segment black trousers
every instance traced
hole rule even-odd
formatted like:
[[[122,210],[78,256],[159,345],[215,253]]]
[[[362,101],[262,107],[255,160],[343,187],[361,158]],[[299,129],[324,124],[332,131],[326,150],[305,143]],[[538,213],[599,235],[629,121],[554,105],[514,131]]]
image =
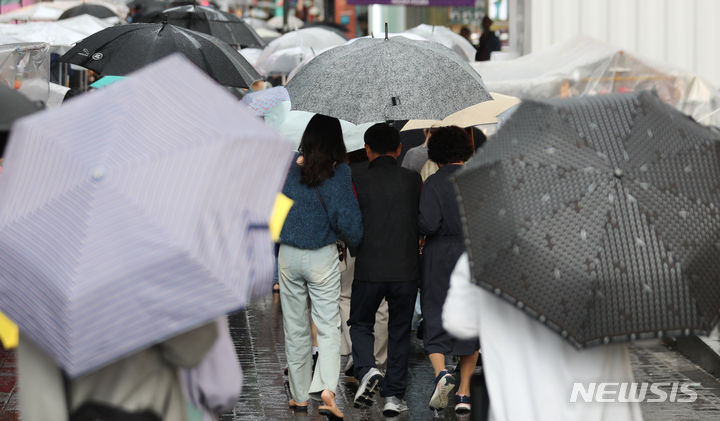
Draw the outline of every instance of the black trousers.
[[[352,288],[350,316],[348,322],[352,344],[352,353],[355,375],[359,381],[371,368],[376,367],[374,353],[374,333],[375,315],[384,297],[388,303],[389,314],[388,331],[388,353],[386,374],[382,387],[381,396],[385,397],[390,396],[403,397],[407,385],[411,322],[418,288],[418,281],[388,282],[371,282],[354,280]]]

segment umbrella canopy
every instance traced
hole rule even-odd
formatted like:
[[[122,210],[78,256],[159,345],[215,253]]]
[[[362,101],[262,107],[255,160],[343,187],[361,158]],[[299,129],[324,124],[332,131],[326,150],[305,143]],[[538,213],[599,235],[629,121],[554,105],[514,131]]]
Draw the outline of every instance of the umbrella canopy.
[[[16,91],[0,83],[0,132],[8,132],[16,119],[33,113],[43,108],[38,102],[33,102],[23,95]]]
[[[443,26],[435,26],[422,24],[408,30],[406,32],[419,35],[428,40],[437,42],[453,50],[465,61],[474,62],[476,52],[476,48],[467,40],[447,27]]]
[[[283,29],[283,16],[276,16],[266,21],[268,26],[275,29]],[[304,27],[304,21],[294,16],[288,16],[288,27],[291,29],[298,29]]]
[[[104,75],[123,76],[172,53],[181,53],[222,85],[237,87],[248,87],[261,77],[240,53],[228,45],[209,35],[168,24],[156,24],[136,23],[107,28],[82,40],[73,48],[60,58],[61,61],[79,65]]]
[[[334,30],[315,27],[289,32],[270,42],[257,61],[258,70],[265,75],[287,75],[304,61],[315,56],[324,50],[346,44],[346,40]]]
[[[258,71],[265,76],[276,75],[288,75],[291,73],[303,63],[308,62],[317,55],[316,51],[309,47],[302,47],[298,46],[278,50],[268,53],[267,50],[263,51],[257,59],[255,64]]]
[[[402,36],[388,39],[362,39],[320,54],[301,69],[287,85],[293,108],[333,116],[354,123],[412,119],[442,119],[455,112],[473,105],[493,99],[485,89],[480,76],[471,66],[451,50],[437,43],[410,40]]]
[[[717,323],[720,306],[720,151],[720,136],[666,105],[649,92],[637,94],[617,94],[579,99],[523,102],[503,126],[455,178],[474,281],[532,315],[579,347],[665,334],[682,335],[707,332]]]
[[[442,120],[409,120],[401,130],[409,130],[426,128],[444,126],[454,126],[465,127],[498,123],[498,116],[520,102],[518,98],[506,95],[491,92],[492,100],[483,102],[454,113]]]
[[[52,22],[31,22],[19,25],[15,24],[0,24],[0,44],[10,43],[5,38],[9,36],[21,42],[43,42],[49,44],[51,53],[64,54],[77,42],[112,25],[98,18],[87,15],[79,16]]]
[[[289,96],[285,88],[280,86],[249,93],[242,98],[242,102],[247,105],[253,114],[259,117],[262,117],[279,104],[284,101],[289,101]]]
[[[161,23],[163,22],[211,35],[233,46],[245,47],[264,48],[266,43],[251,26],[232,14],[208,7],[193,5],[185,5],[164,10],[163,12],[154,16],[149,22]]]
[[[247,111],[234,97],[177,54],[91,95],[83,96],[56,109],[21,120],[13,131],[0,184],[0,260],[4,269],[0,274],[0,309],[71,376],[77,376],[243,306],[258,282],[271,285],[272,266],[267,263],[257,268],[257,253],[272,255],[267,224],[277,192],[282,188],[287,168],[294,154],[293,146]],[[255,226],[263,230],[268,244],[253,244]]]
[[[74,0],[72,1],[62,1],[40,2],[6,13],[0,14],[0,22],[25,21],[53,21],[57,20],[65,10],[85,4],[99,5],[114,11],[113,16],[123,17],[127,14],[128,8],[123,2],[112,2],[89,0],[78,1]]]
[[[273,29],[269,24],[268,26],[267,21],[260,19],[252,17],[247,17],[245,16],[241,19],[246,22],[256,30],[261,28],[264,29],[272,30]]]
[[[59,16],[58,20],[70,18],[83,15],[88,15],[93,16],[99,18],[105,18],[117,16],[114,11],[104,6],[97,4],[88,3],[84,3],[77,6],[70,8],[66,10]]]

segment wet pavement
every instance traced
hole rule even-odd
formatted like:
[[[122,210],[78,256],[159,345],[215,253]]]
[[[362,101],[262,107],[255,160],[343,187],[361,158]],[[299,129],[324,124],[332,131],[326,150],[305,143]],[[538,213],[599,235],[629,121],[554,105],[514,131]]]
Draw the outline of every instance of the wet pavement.
[[[252,303],[247,309],[231,316],[231,330],[244,373],[244,384],[243,393],[234,410],[222,416],[221,421],[288,420],[301,420],[305,421],[324,420],[317,412],[318,403],[311,401],[309,411],[294,413],[287,406],[288,397],[283,370],[286,364],[280,304],[277,296],[268,295]],[[701,387],[695,388],[699,398],[693,403],[642,403],[642,410],[646,421],[707,421],[720,419],[720,382],[678,353],[658,344],[647,346],[631,346],[631,358],[636,382],[688,382],[701,383]],[[426,407],[431,393],[433,373],[419,340],[413,339],[410,362],[409,379],[409,388],[406,396],[410,409],[409,413],[391,419],[400,421],[413,420],[465,420],[469,416],[457,416],[450,408],[436,415]],[[0,421],[14,421],[18,419],[16,404],[15,357],[13,353],[0,351]],[[345,420],[383,420],[381,401],[369,409],[360,410],[352,408],[352,401],[357,385],[353,379],[340,375],[337,398],[339,407],[345,412]],[[452,361],[448,359],[448,365],[452,366]]]

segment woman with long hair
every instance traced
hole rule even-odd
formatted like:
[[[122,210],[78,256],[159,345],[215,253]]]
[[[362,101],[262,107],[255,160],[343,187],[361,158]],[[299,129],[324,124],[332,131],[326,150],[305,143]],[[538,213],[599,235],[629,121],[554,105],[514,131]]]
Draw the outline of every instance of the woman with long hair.
[[[283,193],[294,201],[281,232],[278,262],[281,303],[282,307],[291,399],[289,405],[296,410],[306,410],[309,397],[321,400],[320,413],[332,419],[343,419],[343,414],[336,405],[335,396],[340,368],[340,323],[339,304],[341,275],[336,241],[340,239],[353,246],[359,244],[362,238],[361,212],[353,191],[349,166],[344,162],[346,153],[339,119],[317,114],[309,122],[302,138],[297,159],[290,169]],[[314,374],[312,368],[312,345],[308,298],[311,302],[312,319],[317,328],[318,358]]]

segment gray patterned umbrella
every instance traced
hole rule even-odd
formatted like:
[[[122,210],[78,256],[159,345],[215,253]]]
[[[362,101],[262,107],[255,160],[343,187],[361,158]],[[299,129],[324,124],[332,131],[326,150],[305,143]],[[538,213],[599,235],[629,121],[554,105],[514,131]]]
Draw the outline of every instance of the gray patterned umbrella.
[[[640,94],[614,95],[567,100],[522,103],[511,118],[456,178],[474,281],[531,314],[579,347],[666,334],[681,335],[706,333],[718,322],[720,303],[720,136],[663,103],[648,91]]]
[[[442,119],[455,112],[473,105],[492,99],[483,84],[480,75],[448,48],[434,42],[416,41],[399,36],[388,40],[372,38],[360,39],[340,47],[336,47],[317,56],[295,75],[287,85],[293,109],[319,113],[339,118],[356,124],[388,120],[429,119]]]

